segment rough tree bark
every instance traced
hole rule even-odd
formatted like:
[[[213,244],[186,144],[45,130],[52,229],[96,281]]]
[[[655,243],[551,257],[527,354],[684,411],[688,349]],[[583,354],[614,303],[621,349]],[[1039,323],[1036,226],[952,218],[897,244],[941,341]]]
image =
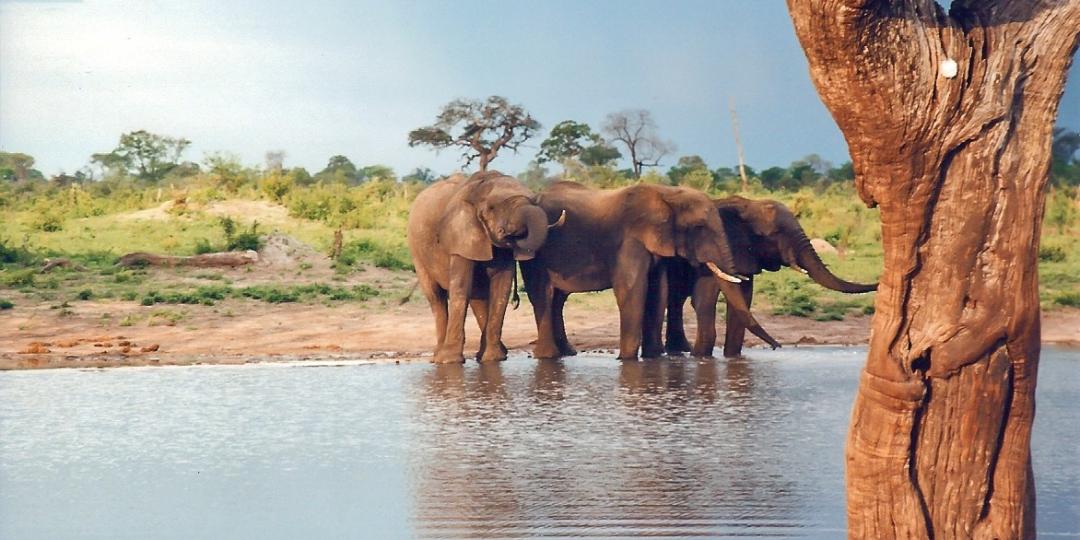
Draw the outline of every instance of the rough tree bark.
[[[877,295],[870,350],[855,402],[846,449],[849,536],[855,538],[1032,538],[1035,530],[1034,480],[1031,469],[1030,442],[1040,341],[1037,257],[1054,124],[1067,71],[1080,36],[1080,0],[954,0],[948,14],[933,0],[787,0],[790,13],[809,62],[812,79],[849,143],[861,199],[880,208],[885,260]],[[952,78],[948,58],[956,62]]]

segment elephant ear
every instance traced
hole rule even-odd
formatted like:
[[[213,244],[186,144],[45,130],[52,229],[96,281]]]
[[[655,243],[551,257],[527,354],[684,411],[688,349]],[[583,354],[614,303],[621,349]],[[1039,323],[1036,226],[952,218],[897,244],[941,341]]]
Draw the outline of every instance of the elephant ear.
[[[626,201],[625,211],[631,213],[632,219],[630,234],[640,240],[649,252],[664,257],[672,257],[676,255],[674,228],[672,211],[666,202],[654,193],[638,189],[632,192]]]
[[[735,270],[739,273],[745,275],[753,275],[761,272],[763,268],[761,258],[768,247],[763,245],[757,245],[754,240],[755,229],[738,208],[731,205],[718,204],[717,208],[735,261]]]
[[[457,255],[473,261],[490,261],[493,257],[492,245],[478,217],[474,206],[462,200],[454,200],[448,206],[440,224],[439,241],[453,255]]]
[[[760,236],[771,237],[779,232],[779,222],[782,209],[787,209],[779,203],[771,200],[764,200],[759,202],[752,208],[745,208],[740,210],[740,215],[750,226],[755,234]]]

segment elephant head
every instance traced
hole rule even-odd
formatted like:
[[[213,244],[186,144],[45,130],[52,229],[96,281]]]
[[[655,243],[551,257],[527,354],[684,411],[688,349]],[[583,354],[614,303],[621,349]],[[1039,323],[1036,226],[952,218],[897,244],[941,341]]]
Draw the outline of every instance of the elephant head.
[[[705,266],[722,280],[737,284],[743,280],[736,275],[735,260],[724,227],[711,201],[702,193],[691,189],[662,186],[648,186],[654,189],[631,194],[635,197],[647,197],[655,190],[655,199],[646,200],[644,205],[640,205],[631,200],[627,204],[627,211],[637,211],[643,219],[638,233],[649,252],[665,257],[678,257],[685,260],[695,267]]]
[[[780,344],[763,329],[753,316],[737,285],[747,278],[739,275],[743,271],[729,241],[729,234],[713,202],[705,194],[692,189],[657,186],[664,205],[648,213],[657,232],[646,235],[646,246],[655,253],[670,257],[677,257],[686,261],[694,268],[707,268],[718,280],[721,290],[729,301],[734,312],[748,329],[775,348]],[[667,227],[657,226],[665,222]]]
[[[549,229],[560,226],[564,220],[564,215],[555,223],[549,225],[545,212],[536,203],[536,196],[515,179],[496,171],[486,171],[475,174],[463,182],[463,187],[457,195],[448,202],[439,232],[440,241],[448,246],[451,253],[475,261],[487,261],[493,259],[493,247],[511,249],[516,260],[530,260],[546,240]]]
[[[812,246],[809,239],[792,212],[785,205],[773,200],[752,200],[737,196],[714,200],[714,202],[728,235],[735,258],[735,270],[744,275],[754,275],[764,270],[777,271],[784,265],[805,273],[816,282],[827,288],[846,293],[858,293],[874,291],[878,284],[864,284],[849,282],[838,277],[828,269]]]

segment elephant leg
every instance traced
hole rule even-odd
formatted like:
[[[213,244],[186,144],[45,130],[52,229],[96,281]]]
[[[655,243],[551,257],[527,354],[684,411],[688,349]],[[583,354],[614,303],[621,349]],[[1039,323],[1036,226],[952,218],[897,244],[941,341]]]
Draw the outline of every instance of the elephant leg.
[[[691,352],[694,357],[712,357],[716,341],[716,306],[720,292],[720,286],[718,281],[710,275],[702,275],[695,280],[691,302],[697,318],[697,332],[695,342]]]
[[[434,360],[437,363],[463,363],[464,333],[464,324],[468,303],[472,293],[475,265],[474,261],[459,256],[452,255],[449,271],[450,279],[448,314],[446,328],[446,338],[436,353]]]
[[[478,359],[482,362],[491,362],[505,360],[507,356],[507,350],[501,339],[504,320],[513,280],[513,273],[517,271],[516,265],[510,265],[509,268],[497,268],[490,273],[486,317],[486,324],[481,341],[481,351],[478,355]]]
[[[683,311],[687,296],[683,295],[674,295],[669,292],[667,310],[666,343],[665,347],[668,354],[688,352],[691,351],[691,346],[685,334]]]
[[[476,297],[469,300],[469,311],[471,311],[478,326],[481,332],[481,337],[479,343],[479,347],[476,358],[479,359],[483,356],[486,344],[489,305],[487,298]]]
[[[642,339],[642,330],[648,284],[650,259],[648,253],[635,256],[628,254],[620,255],[613,281],[613,287],[620,314],[620,349],[618,359],[623,360],[636,360]]]
[[[686,301],[690,294],[690,289],[696,276],[686,271],[679,272],[673,265],[669,265],[668,279],[667,325],[665,330],[666,334],[665,338],[666,350],[669,354],[691,352],[691,346],[685,335],[683,310]],[[687,267],[681,270],[689,270]]]
[[[436,339],[437,341],[436,350],[442,347],[445,337],[448,312],[447,311],[447,291],[441,287],[424,272],[418,268],[417,273],[420,287],[422,292],[428,301],[436,323]]]
[[[575,356],[578,352],[569,342],[566,332],[563,312],[566,301],[570,294],[562,291],[554,291],[551,308],[555,341],[561,356]]]
[[[657,358],[662,356],[664,348],[661,340],[664,311],[667,305],[667,274],[664,265],[660,264],[654,267],[649,274],[646,296],[646,304],[643,318],[642,341],[642,356],[646,358]]]
[[[724,357],[740,357],[745,337],[746,325],[742,317],[734,316],[736,311],[730,302],[727,303],[726,324],[726,328],[724,346]],[[749,309],[751,305],[753,296],[753,276],[738,285],[747,308]]]
[[[554,324],[553,297],[555,292],[545,269],[534,269],[526,265],[523,269],[527,295],[532,305],[537,326],[537,340],[533,352],[533,356],[538,359],[548,359],[557,358],[561,355],[555,339]]]

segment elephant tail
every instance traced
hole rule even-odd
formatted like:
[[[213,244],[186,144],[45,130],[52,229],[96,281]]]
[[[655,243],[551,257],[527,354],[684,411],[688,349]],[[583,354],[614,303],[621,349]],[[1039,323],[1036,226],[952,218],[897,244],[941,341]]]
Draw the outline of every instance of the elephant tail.
[[[513,270],[512,281],[512,291],[511,302],[514,310],[518,309],[520,302],[520,298],[518,288],[518,270],[516,265]]]
[[[417,288],[419,283],[419,279],[416,279],[408,291],[406,295],[399,300],[399,305],[403,305],[403,304],[408,302],[413,294]]]

